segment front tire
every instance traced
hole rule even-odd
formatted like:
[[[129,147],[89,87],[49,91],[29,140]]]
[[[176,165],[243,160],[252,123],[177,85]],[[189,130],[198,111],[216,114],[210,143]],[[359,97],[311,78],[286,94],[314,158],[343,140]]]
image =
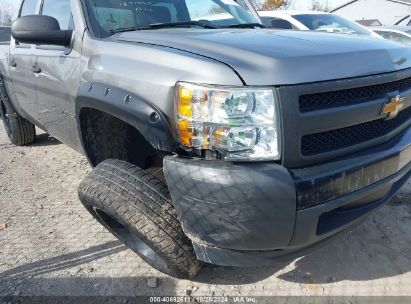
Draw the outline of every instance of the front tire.
[[[202,263],[196,257],[191,242],[184,233],[178,220],[166,185],[160,180],[149,173],[127,162],[116,160],[107,160],[98,165],[82,183],[79,188],[79,198],[88,211],[107,229],[136,253],[146,262],[154,268],[168,275],[179,278],[191,278],[201,269]]]

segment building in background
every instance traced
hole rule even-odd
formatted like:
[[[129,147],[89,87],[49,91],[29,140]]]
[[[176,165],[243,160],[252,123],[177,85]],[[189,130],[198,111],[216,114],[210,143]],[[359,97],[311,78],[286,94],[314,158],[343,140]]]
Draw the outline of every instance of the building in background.
[[[330,11],[352,20],[356,21],[377,20],[384,25],[406,25],[411,24],[411,0],[352,0]]]
[[[368,27],[369,26],[382,26],[382,24],[378,19],[366,20],[368,19],[363,19],[361,20],[357,20],[357,22],[364,26]]]

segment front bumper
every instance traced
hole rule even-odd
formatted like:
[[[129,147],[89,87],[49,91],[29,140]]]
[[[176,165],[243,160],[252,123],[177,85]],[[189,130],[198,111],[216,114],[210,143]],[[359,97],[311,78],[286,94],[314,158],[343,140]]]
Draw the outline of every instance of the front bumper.
[[[411,129],[407,129],[393,140],[377,147],[330,162],[302,169],[289,170],[276,163],[232,163],[175,157],[166,157],[164,163],[164,172],[176,210],[184,230],[193,243],[198,258],[209,263],[230,266],[256,266],[269,265],[285,259],[289,259],[304,255],[308,251],[316,248],[363,221],[369,213],[380,207],[390,199],[409,178],[411,165]]]

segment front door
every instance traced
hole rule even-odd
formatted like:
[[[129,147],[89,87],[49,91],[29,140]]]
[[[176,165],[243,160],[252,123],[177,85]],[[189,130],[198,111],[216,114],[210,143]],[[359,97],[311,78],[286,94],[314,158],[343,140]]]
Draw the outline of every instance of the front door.
[[[75,98],[79,86],[80,78],[81,41],[76,41],[74,47],[70,48],[57,46],[41,45],[36,46],[34,50],[35,64],[34,64],[37,69],[35,80],[37,92],[38,112],[38,118],[49,134],[65,143],[74,147],[78,147],[78,134],[73,130],[77,130],[75,114]],[[40,14],[50,16],[56,18],[60,25],[61,30],[74,30],[74,25],[69,0],[44,0]]]

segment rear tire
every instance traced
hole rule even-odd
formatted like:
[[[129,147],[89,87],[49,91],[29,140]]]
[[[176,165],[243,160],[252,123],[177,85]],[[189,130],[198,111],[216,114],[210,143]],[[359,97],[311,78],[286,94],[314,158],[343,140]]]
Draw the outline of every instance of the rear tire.
[[[8,137],[13,144],[19,146],[27,145],[33,143],[35,140],[36,135],[35,130],[35,126],[27,120],[17,114],[11,106],[2,79],[0,75],[0,115],[3,121],[4,126]]]
[[[173,277],[182,278],[191,278],[201,269],[202,263],[196,257],[191,242],[184,233],[177,218],[166,184],[151,174],[127,162],[116,160],[107,160],[98,165],[84,180],[79,187],[79,198],[88,211],[106,228],[141,257],[145,261],[154,268]]]

